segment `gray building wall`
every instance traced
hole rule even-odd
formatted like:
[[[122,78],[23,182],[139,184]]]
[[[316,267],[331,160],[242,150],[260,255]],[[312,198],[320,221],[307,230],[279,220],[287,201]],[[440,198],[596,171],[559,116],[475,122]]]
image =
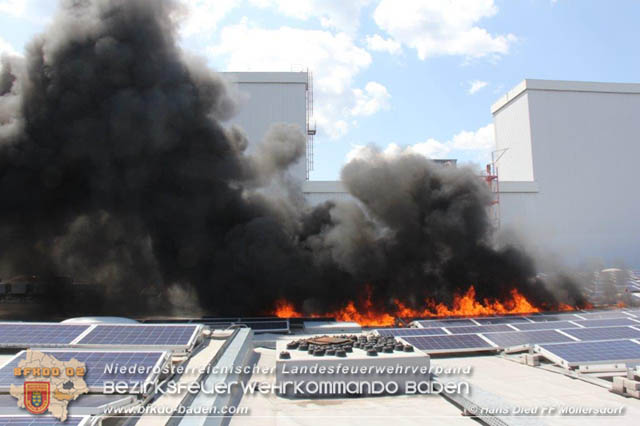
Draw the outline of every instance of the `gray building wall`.
[[[598,258],[609,262],[621,260],[631,267],[640,267],[640,198],[637,187],[640,156],[640,84],[596,83],[535,80],[526,80],[491,107],[496,128],[496,150],[507,149],[497,164],[500,180],[500,219],[502,228],[515,228],[540,250],[564,255],[569,261],[579,262],[588,258]]]
[[[306,136],[307,103],[306,96],[308,76],[306,72],[228,72],[223,74],[235,87],[239,93],[239,110],[236,116],[230,120],[228,124],[237,124],[246,132],[250,142],[249,151],[252,145],[262,140],[271,125],[279,122],[296,124]],[[292,175],[301,180],[306,180],[306,157],[291,168]]]
[[[331,200],[339,201],[342,200],[355,200],[347,191],[344,185],[341,181],[308,181],[304,183],[303,188],[307,202],[311,205],[315,206]]]

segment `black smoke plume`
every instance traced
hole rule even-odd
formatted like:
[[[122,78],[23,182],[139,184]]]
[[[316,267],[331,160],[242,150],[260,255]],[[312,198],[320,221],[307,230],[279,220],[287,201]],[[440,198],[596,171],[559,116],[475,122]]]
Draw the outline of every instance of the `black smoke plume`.
[[[570,284],[553,287],[536,278],[534,264],[523,252],[508,247],[497,249],[493,245],[487,211],[491,196],[483,183],[470,170],[439,167],[417,155],[386,156],[374,150],[344,167],[342,178],[357,202],[329,202],[311,209],[286,170],[304,155],[305,138],[299,129],[285,125],[274,126],[252,153],[241,129],[220,124],[234,114],[234,95],[226,83],[199,60],[184,53],[176,43],[176,5],[168,0],[77,0],[64,2],[48,31],[28,44],[24,58],[4,58],[0,78],[0,277],[28,274],[48,283],[47,314],[168,314],[180,304],[213,315],[255,315],[269,312],[278,298],[289,298],[300,310],[322,312],[342,307],[347,300],[359,301],[367,288],[379,308],[396,298],[418,308],[426,296],[445,302],[474,284],[479,297],[505,298],[514,287],[537,304],[582,303]]]

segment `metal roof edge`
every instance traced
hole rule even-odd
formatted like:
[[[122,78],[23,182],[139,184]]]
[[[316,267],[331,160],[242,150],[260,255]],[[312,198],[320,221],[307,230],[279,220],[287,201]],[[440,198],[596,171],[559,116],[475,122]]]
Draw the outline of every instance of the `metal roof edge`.
[[[222,72],[221,74],[228,80],[234,83],[269,83],[308,84],[308,74],[305,70],[304,72]]]
[[[615,93],[624,94],[640,94],[640,83],[593,82],[587,81],[553,80],[535,79],[524,79],[495,102],[491,107],[491,113],[495,114],[501,109],[506,106],[527,90],[559,91],[580,92]]]

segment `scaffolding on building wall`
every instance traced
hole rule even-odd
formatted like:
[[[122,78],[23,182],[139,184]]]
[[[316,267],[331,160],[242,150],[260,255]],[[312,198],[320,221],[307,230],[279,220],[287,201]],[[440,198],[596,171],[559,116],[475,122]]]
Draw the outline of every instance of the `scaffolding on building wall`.
[[[500,199],[499,188],[499,181],[497,172],[497,168],[493,162],[486,165],[486,169],[482,176],[492,193],[492,198],[489,210],[490,214],[490,219],[494,228],[498,229],[500,226],[500,220],[499,203]]]
[[[313,112],[313,75],[311,71],[307,70],[307,79],[306,102],[306,132],[307,136],[306,153],[306,179],[310,180],[310,172],[314,170],[314,137],[316,133],[316,124]]]
[[[482,175],[490,189],[493,197],[490,208],[490,218],[495,229],[500,229],[500,193],[499,176],[497,163],[507,150],[508,149],[502,149],[497,151],[493,151],[491,155],[492,159],[490,164],[487,164],[485,173]]]

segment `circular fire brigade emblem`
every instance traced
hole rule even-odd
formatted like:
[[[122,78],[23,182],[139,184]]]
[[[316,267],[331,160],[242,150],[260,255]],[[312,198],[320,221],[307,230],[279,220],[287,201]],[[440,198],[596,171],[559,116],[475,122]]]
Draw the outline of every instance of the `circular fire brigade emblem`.
[[[50,401],[50,382],[24,382],[24,404],[26,409],[33,414],[41,414],[46,412]]]

